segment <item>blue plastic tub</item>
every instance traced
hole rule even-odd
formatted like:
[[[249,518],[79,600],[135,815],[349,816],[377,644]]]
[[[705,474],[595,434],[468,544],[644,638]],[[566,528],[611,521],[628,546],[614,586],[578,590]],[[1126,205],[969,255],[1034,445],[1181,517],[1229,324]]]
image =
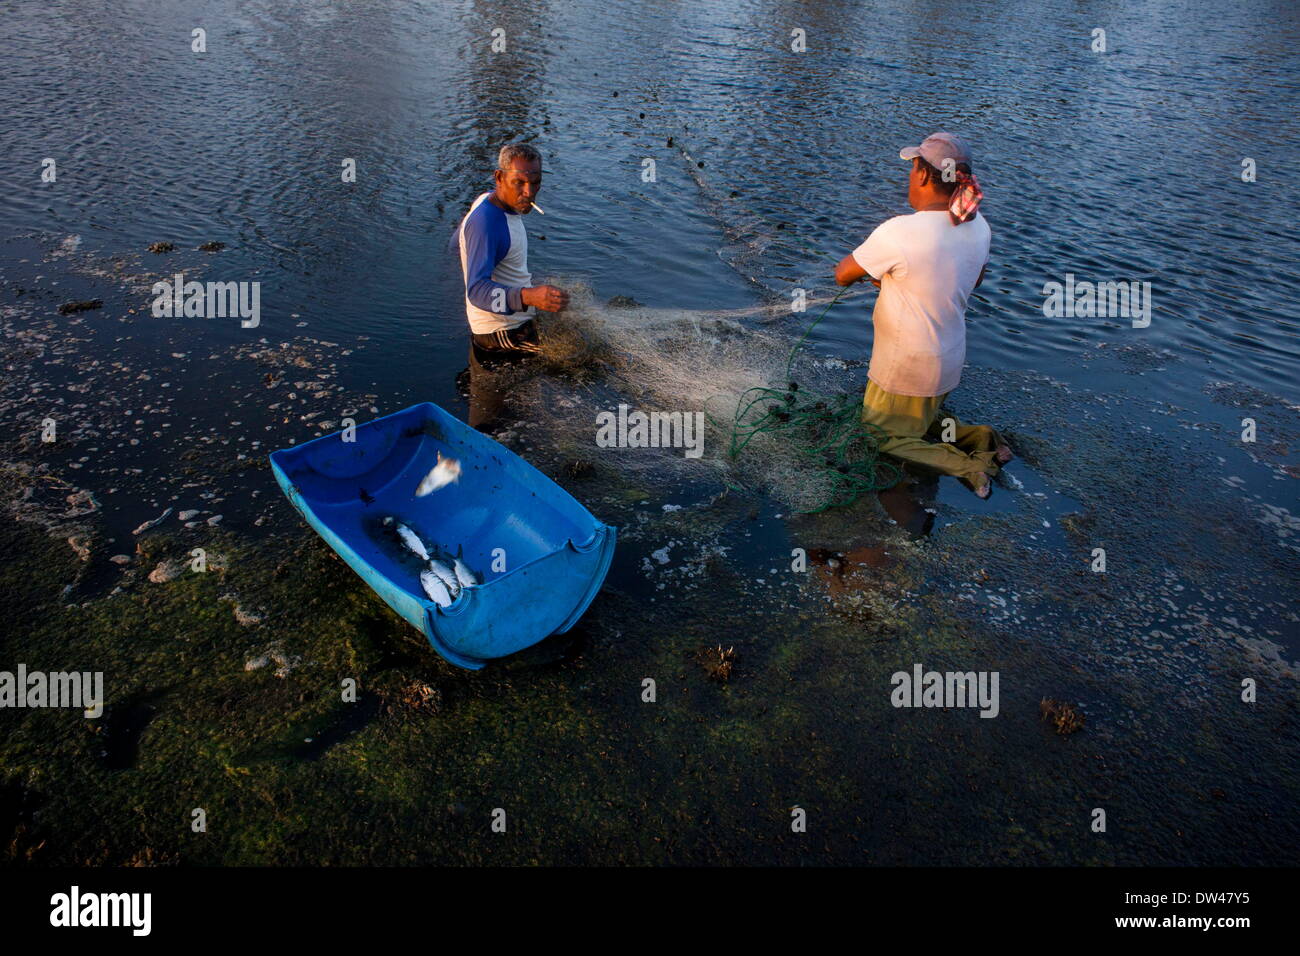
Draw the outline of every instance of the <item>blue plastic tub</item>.
[[[473,670],[571,628],[590,604],[605,579],[615,549],[616,529],[603,523],[548,477],[506,448],[429,402],[356,426],[355,441],[344,441],[342,431],[270,454],[275,479],[304,518],[395,612],[423,632],[438,653],[455,665]],[[451,606],[440,608],[425,596],[418,577],[419,562],[396,547],[382,521],[387,515],[409,526],[428,547],[461,554],[483,583],[464,588]],[[461,462],[460,480],[419,499],[413,493],[440,453]]]

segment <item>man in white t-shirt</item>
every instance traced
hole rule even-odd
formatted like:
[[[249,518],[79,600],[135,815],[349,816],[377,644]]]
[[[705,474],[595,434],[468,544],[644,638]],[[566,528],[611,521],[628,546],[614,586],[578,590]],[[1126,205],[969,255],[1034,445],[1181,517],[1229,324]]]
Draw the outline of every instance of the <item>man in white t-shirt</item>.
[[[983,196],[971,171],[971,155],[964,141],[952,134],[941,132],[928,137],[920,146],[903,149],[899,158],[912,160],[908,199],[916,212],[887,220],[836,267],[836,282],[846,286],[867,277],[880,289],[873,313],[874,339],[862,420],[883,434],[880,451],[958,477],[983,499],[991,493],[990,479],[1013,454],[992,427],[964,425],[950,414],[939,414],[944,399],[958,385],[965,360],[965,310],[970,293],[982,282],[989,257],[991,230],[978,208]]]

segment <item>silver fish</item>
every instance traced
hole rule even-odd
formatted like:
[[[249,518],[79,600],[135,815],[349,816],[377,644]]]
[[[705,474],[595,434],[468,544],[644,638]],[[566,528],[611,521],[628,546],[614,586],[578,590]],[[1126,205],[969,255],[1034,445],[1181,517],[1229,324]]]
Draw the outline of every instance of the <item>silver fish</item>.
[[[461,473],[461,467],[458,460],[443,457],[439,451],[436,464],[419,484],[415,492],[416,497],[422,497],[451,483],[458,481]]]
[[[467,566],[460,557],[453,558],[453,567],[455,576],[462,587],[467,587],[476,585],[480,583],[476,575]]]
[[[452,597],[455,598],[460,592],[462,585],[456,573],[446,565],[435,558],[431,558],[428,563],[428,569],[434,573],[447,587]]]
[[[447,587],[439,577],[429,570],[420,572],[420,581],[425,594],[440,607],[446,607],[453,603],[453,599]]]
[[[416,534],[403,524],[398,523],[396,527],[397,532],[402,541],[408,548],[422,559],[427,561],[429,557],[427,550]]]

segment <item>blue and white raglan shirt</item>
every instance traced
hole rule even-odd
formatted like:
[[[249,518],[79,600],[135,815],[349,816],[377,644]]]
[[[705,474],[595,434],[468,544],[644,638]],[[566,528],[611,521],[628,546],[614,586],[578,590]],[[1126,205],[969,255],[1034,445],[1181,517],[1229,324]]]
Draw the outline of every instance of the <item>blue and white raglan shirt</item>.
[[[522,216],[507,212],[488,200],[492,193],[486,192],[476,198],[459,229],[459,247],[465,286],[465,305],[471,333],[489,334],[519,326],[533,316],[535,309],[522,303],[522,289],[533,285],[527,265],[527,238]]]

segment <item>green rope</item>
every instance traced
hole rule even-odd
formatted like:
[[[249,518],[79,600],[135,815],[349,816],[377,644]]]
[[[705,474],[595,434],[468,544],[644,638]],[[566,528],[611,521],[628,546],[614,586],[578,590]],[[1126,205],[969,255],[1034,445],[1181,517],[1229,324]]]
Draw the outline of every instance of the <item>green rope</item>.
[[[732,420],[728,457],[734,461],[758,435],[780,433],[798,445],[798,457],[829,480],[831,491],[821,506],[801,513],[814,514],[851,504],[864,494],[891,487],[903,477],[900,468],[880,459],[879,444],[884,432],[861,421],[862,403],[849,395],[824,396],[801,389],[790,377],[795,356],[809,335],[847,291],[845,287],[831,300],[791,349],[785,372],[786,387],[755,386],[741,394]],[[725,423],[714,421],[715,426],[726,427]]]

